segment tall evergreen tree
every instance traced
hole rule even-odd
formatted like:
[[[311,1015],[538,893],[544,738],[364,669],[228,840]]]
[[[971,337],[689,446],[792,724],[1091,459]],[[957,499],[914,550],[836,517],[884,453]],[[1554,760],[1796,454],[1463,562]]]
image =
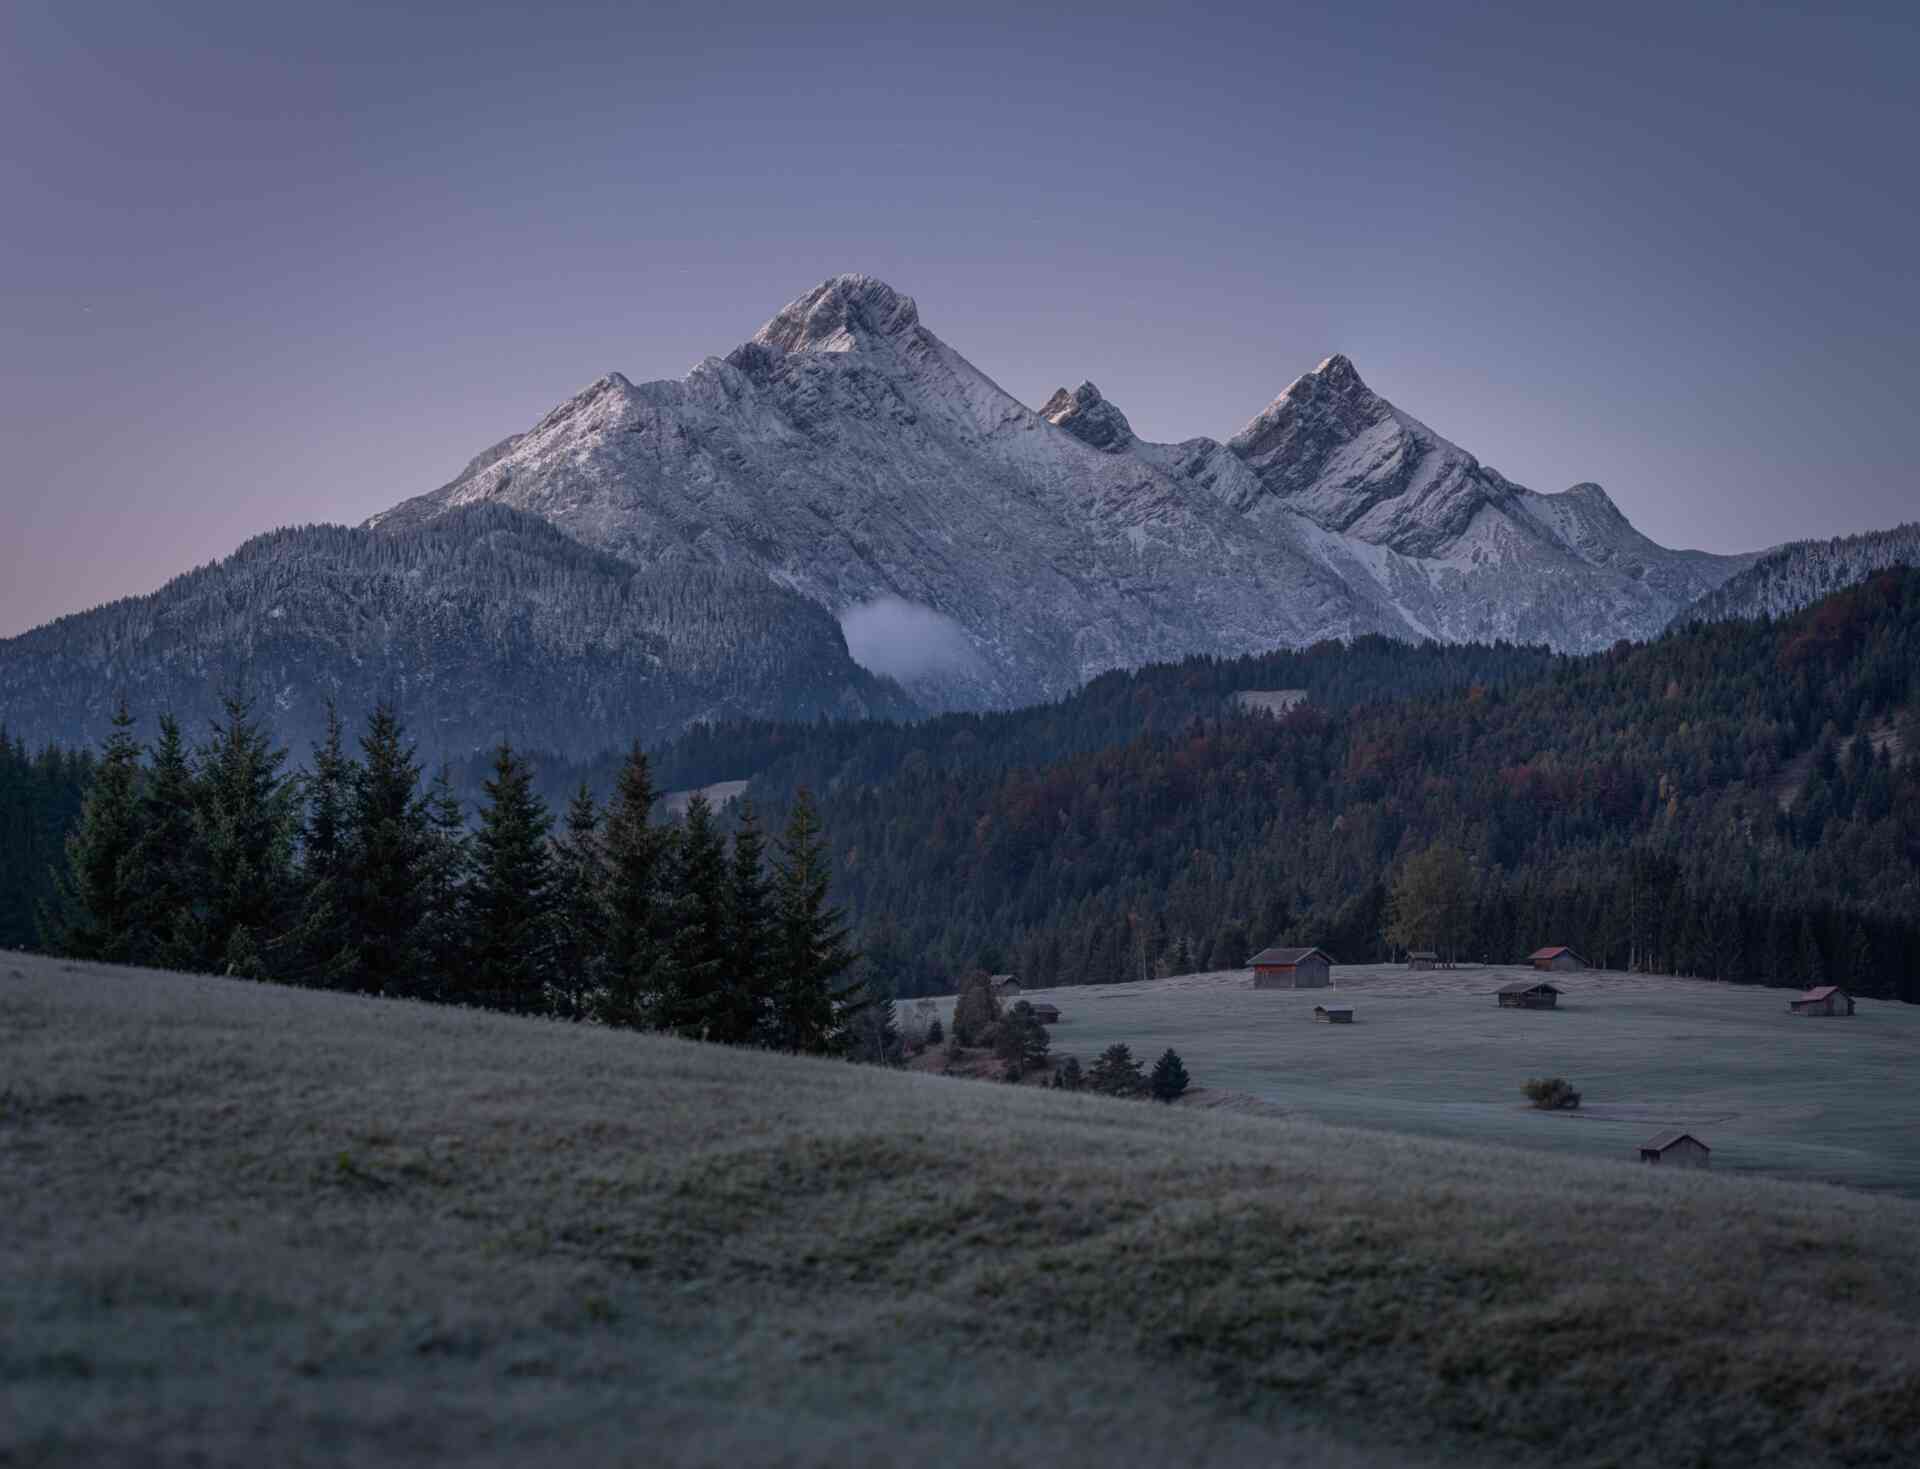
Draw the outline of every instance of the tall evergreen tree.
[[[464,965],[453,983],[454,995],[488,1007],[526,1014],[548,1010],[547,988],[554,951],[553,856],[549,841],[552,822],[546,803],[533,793],[531,767],[504,741],[496,748],[493,776],[482,785],[486,797],[472,844],[473,874],[466,909],[467,952]]]
[[[766,865],[766,844],[752,800],[743,796],[738,807],[727,884],[728,919],[726,980],[715,1016],[714,1038],[731,1043],[765,1042],[771,1038],[772,1017],[771,968],[775,934],[773,889]]]
[[[427,926],[434,894],[436,847],[428,805],[419,788],[420,768],[397,713],[384,702],[375,708],[360,742],[363,758],[352,782],[340,872],[341,911],[353,959],[345,974],[348,986],[367,993],[420,994],[426,990]]]
[[[353,799],[361,768],[345,752],[345,729],[336,707],[329,701],[325,736],[313,748],[312,768],[304,783],[305,819],[301,834],[300,911],[288,947],[293,955],[288,974],[302,983],[331,988],[350,983],[357,963],[346,915],[344,889],[351,853]]]
[[[605,822],[607,919],[605,1020],[615,1025],[645,1025],[661,1008],[662,992],[669,988],[661,937],[666,837],[649,819],[655,796],[647,754],[636,740],[619,774]]]
[[[213,723],[211,739],[199,756],[197,826],[201,868],[196,875],[204,917],[197,940],[199,966],[218,972],[262,979],[272,964],[266,948],[285,930],[293,893],[297,786],[283,773],[286,751],[275,748],[265,728],[252,717],[250,700],[233,694],[224,700],[224,720]]]
[[[179,722],[169,714],[159,718],[160,739],[149,748],[149,764],[141,798],[141,829],[134,860],[139,909],[137,920],[139,961],[171,968],[193,968],[205,948],[202,874],[205,864],[196,815],[202,803],[192,762]]]
[[[601,814],[589,786],[583,781],[569,803],[561,835],[554,840],[554,942],[551,983],[555,1013],[570,1020],[588,1018],[603,980],[607,929],[605,904],[606,870]]]
[[[1170,1105],[1186,1092],[1190,1083],[1189,1075],[1181,1059],[1175,1051],[1168,1047],[1153,1067],[1149,1080],[1149,1088],[1153,1099]]]
[[[720,1040],[732,1017],[723,1017],[730,995],[729,898],[727,852],[708,801],[698,792],[690,798],[683,825],[674,846],[671,923],[667,944],[674,985],[674,1014],[661,1017],[660,1024],[679,1033]]]
[[[66,865],[43,921],[44,938],[53,951],[78,958],[127,963],[136,946],[142,900],[134,884],[137,873],[135,857],[141,833],[140,795],[143,777],[133,718],[123,697],[119,703],[77,826],[66,843]]]
[[[429,998],[456,998],[467,956],[473,864],[473,843],[463,806],[455,790],[450,767],[443,763],[425,794],[425,807],[428,825],[427,900],[422,936],[425,975],[420,993]]]
[[[774,1042],[780,1049],[831,1054],[845,1046],[847,1023],[861,1006],[860,986],[839,983],[856,957],[849,945],[843,913],[829,904],[830,858],[811,794],[803,787],[797,794],[784,835],[778,845],[775,886],[776,907],[774,956]]]

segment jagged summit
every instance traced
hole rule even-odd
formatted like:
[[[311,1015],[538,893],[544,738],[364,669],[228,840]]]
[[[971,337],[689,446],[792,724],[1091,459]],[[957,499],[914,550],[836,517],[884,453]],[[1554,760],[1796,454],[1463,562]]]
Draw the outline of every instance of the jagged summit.
[[[752,337],[754,343],[788,352],[853,350],[866,338],[896,337],[919,326],[916,302],[884,282],[863,274],[843,274],[832,277],[786,305]]]
[[[1119,452],[1135,441],[1135,436],[1125,415],[1101,394],[1096,385],[1087,380],[1071,392],[1063,387],[1057,389],[1040,410],[1041,416],[1092,447],[1107,452]]]

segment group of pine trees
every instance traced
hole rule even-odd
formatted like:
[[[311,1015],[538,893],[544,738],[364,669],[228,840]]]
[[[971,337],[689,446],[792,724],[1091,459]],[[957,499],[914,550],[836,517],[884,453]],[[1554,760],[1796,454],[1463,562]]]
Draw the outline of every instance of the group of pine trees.
[[[844,1052],[889,1025],[891,997],[876,1002],[848,975],[855,961],[840,914],[829,902],[829,851],[811,799],[797,800],[771,853],[749,802],[741,805],[730,839],[707,801],[695,795],[677,825],[653,820],[656,796],[646,752],[634,746],[604,807],[583,786],[557,824],[523,755],[501,744],[472,822],[444,773],[429,783],[395,711],[376,707],[354,752],[335,713],[306,771],[294,772],[245,701],[233,698],[197,747],[170,717],[144,750],[124,705],[97,763],[42,923],[47,947],[73,957],[216,973],[670,1032],[715,1041],[815,1053]]]

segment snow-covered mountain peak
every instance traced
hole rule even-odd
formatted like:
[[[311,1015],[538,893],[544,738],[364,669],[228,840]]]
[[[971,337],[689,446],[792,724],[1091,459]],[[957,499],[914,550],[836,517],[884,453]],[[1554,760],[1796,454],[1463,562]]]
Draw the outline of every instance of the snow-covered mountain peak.
[[[1134,441],[1135,436],[1125,415],[1101,394],[1096,385],[1087,380],[1070,392],[1064,387],[1057,389],[1040,410],[1041,416],[1092,447],[1110,453],[1121,451]]]
[[[896,337],[912,331],[920,323],[914,298],[899,292],[883,281],[859,273],[833,276],[783,308],[758,331],[751,341],[789,353],[812,351],[840,352],[854,350],[872,340]]]

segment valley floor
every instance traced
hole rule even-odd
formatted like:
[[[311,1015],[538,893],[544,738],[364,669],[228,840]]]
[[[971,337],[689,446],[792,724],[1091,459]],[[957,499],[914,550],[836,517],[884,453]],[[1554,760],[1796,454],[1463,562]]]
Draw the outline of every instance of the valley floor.
[[[1603,1464],[1906,1463],[1920,1453],[1920,1204],[1848,1190],[1633,1166],[860,1068],[551,1023],[0,954],[0,1464],[973,1464]],[[1090,1030],[1125,1001],[1075,993],[1073,1023]],[[1500,1019],[1573,1028],[1579,1007]],[[1365,1045],[1370,999],[1359,1027],[1316,1043]],[[1158,1039],[1138,1018],[1117,1026],[1139,1045]]]
[[[1336,966],[1329,990],[1254,990],[1246,969],[1134,983],[1030,992],[1061,1007],[1063,1022],[1051,1031],[1054,1049],[1089,1061],[1112,1042],[1125,1041],[1147,1064],[1169,1045],[1179,1052],[1198,1086],[1257,1099],[1265,1109],[1322,1122],[1637,1163],[1639,1143],[1666,1129],[1692,1130],[1712,1148],[1712,1168],[1920,1195],[1920,1007],[1861,999],[1854,1017],[1796,1017],[1787,1012],[1788,990],[1597,970],[1543,976],[1524,966],[1472,966],[1421,972],[1395,966]],[[1545,1113],[1531,1108],[1519,1089],[1528,1077],[1566,1077],[1584,1096],[1578,1112]],[[1546,978],[1564,991],[1553,1011],[1501,1009],[1493,996],[1502,983]],[[1352,1027],[1315,1024],[1312,1009],[1327,1002],[1354,1007]]]

